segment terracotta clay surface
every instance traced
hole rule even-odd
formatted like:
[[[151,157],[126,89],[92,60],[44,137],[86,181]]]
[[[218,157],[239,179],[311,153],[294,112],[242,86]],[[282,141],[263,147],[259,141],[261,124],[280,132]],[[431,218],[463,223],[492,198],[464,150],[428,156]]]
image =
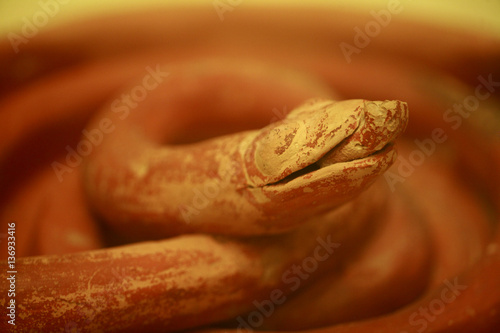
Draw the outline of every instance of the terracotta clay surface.
[[[336,332],[495,332],[500,326],[500,260],[498,222],[500,204],[499,69],[500,43],[492,38],[402,21],[397,18],[348,62],[338,44],[352,40],[352,26],[363,25],[372,18],[364,15],[311,9],[262,10],[238,8],[222,23],[212,8],[148,12],[101,18],[41,32],[15,53],[7,38],[0,43],[0,233],[7,234],[9,223],[16,222],[15,327],[4,314],[0,327],[7,332],[167,332],[185,330],[201,332],[240,332],[249,330]],[[7,273],[7,242],[1,239],[2,293],[0,303],[7,315],[9,281],[2,275]]]

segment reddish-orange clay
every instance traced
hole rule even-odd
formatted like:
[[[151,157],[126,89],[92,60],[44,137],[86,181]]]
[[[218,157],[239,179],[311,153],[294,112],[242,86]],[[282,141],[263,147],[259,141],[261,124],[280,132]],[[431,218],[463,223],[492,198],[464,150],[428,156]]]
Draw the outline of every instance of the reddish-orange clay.
[[[221,13],[220,8],[175,9],[102,17],[40,31],[32,37],[9,33],[0,43],[0,232],[2,332],[168,332],[243,333],[257,330],[318,333],[371,332],[498,332],[500,328],[500,175],[500,40],[491,37],[403,20],[390,11],[361,14],[319,9],[249,8],[242,6]],[[379,33],[357,29],[377,25]]]

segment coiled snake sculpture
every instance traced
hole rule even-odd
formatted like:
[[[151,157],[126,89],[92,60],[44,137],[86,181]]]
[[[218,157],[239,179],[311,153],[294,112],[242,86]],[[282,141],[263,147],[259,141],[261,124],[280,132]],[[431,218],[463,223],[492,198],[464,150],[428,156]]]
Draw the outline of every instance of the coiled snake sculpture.
[[[219,332],[254,330],[334,332],[492,332],[500,326],[500,260],[498,222],[500,206],[500,148],[498,102],[500,73],[498,40],[396,19],[348,63],[338,44],[352,39],[352,27],[368,21],[370,17],[315,9],[240,9],[230,12],[222,23],[212,9],[177,9],[101,18],[41,32],[14,52],[10,41],[5,38],[0,46],[0,132],[1,232],[6,235],[9,225],[16,224],[15,327],[3,315],[2,332],[166,332],[184,330]],[[2,275],[7,271],[7,238],[2,243]],[[2,292],[0,303],[8,315],[9,297]],[[9,290],[9,280],[2,277],[2,290]]]

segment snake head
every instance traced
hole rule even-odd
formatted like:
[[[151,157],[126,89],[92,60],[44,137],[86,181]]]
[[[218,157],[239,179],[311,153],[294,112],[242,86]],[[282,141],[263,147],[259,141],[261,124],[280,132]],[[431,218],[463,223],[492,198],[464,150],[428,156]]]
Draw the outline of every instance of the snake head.
[[[408,108],[406,103],[398,101],[369,101],[357,99],[343,101],[311,100],[294,110],[284,120],[272,124],[258,132],[251,138],[243,155],[247,184],[255,203],[265,208],[267,214],[272,214],[277,205],[282,210],[284,204],[292,205],[296,217],[302,206],[309,213],[316,208],[323,211],[333,208],[351,199],[365,189],[394,162],[396,155],[393,142],[405,130],[408,120]]]

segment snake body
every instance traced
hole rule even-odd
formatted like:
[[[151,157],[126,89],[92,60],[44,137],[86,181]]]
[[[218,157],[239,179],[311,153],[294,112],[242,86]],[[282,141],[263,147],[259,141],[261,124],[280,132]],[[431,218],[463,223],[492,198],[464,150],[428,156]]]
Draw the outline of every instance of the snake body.
[[[253,68],[247,64],[243,73],[214,71],[206,63],[206,68],[199,73],[192,69],[184,69],[188,74],[181,73],[158,88],[134,111],[136,116],[130,116],[117,125],[86,161],[85,174],[88,194],[100,214],[113,224],[121,224],[120,228],[132,234],[143,233],[149,236],[165,237],[190,232],[200,232],[236,235],[254,235],[282,232],[292,229],[309,218],[339,206],[357,195],[391,164],[395,157],[392,148],[388,147],[405,128],[408,119],[406,103],[397,102],[371,102],[360,100],[336,102],[325,100],[312,100],[296,108],[283,119],[259,130],[239,132],[196,143],[180,145],[166,145],[174,135],[168,130],[182,131],[183,118],[179,113],[194,117],[202,111],[215,122],[229,122],[221,116],[233,112],[244,118],[258,117],[258,110],[266,101],[259,101],[252,107],[225,102],[228,89],[244,86],[246,96],[260,99],[259,92],[267,90],[260,82],[278,84],[278,71],[269,68],[264,74],[255,74],[250,78],[244,75]],[[284,80],[280,93],[296,98],[314,93],[309,85],[293,85]],[[195,109],[185,104],[187,100],[202,101],[218,108],[214,111]],[[107,108],[93,123],[97,124],[104,119],[113,119],[112,109]],[[202,200],[206,201],[202,211],[198,210],[194,201],[197,193],[202,193]],[[295,206],[293,211],[282,210],[282,206]],[[270,96],[266,96],[267,101],[276,103]],[[346,137],[353,142],[347,146]],[[151,127],[151,119],[156,121]],[[221,76],[226,80],[219,82]]]
[[[485,62],[500,51],[491,39],[443,38],[457,34],[396,21],[350,67],[332,49],[331,40],[344,40],[348,21],[328,19],[330,14],[312,10],[312,21],[292,10],[273,14],[271,20],[259,19],[256,11],[240,9],[223,28],[211,11],[179,11],[109,18],[80,29],[76,23],[70,38],[61,30],[42,32],[19,54],[13,54],[7,42],[0,45],[2,69],[0,165],[2,174],[1,221],[17,221],[17,331],[159,332],[192,329],[211,333],[249,329],[360,332],[410,331],[424,327],[428,332],[489,332],[499,324],[500,292],[496,287],[500,273],[499,235],[497,230],[500,178],[494,172],[500,163],[497,127],[489,132],[478,118],[488,112],[480,110],[457,130],[452,130],[441,112],[455,99],[474,94],[462,81],[473,83]],[[452,282],[460,287],[441,313],[426,321],[420,311],[436,303]],[[14,68],[30,55],[44,65],[24,77]],[[397,37],[410,31],[439,47],[439,53]],[[415,153],[415,139],[422,146],[433,154]],[[427,137],[443,138],[440,128],[447,138],[431,144]],[[172,33],[182,27],[184,40]],[[0,303],[5,308],[9,299],[3,294]],[[0,327],[13,331],[3,320]]]

